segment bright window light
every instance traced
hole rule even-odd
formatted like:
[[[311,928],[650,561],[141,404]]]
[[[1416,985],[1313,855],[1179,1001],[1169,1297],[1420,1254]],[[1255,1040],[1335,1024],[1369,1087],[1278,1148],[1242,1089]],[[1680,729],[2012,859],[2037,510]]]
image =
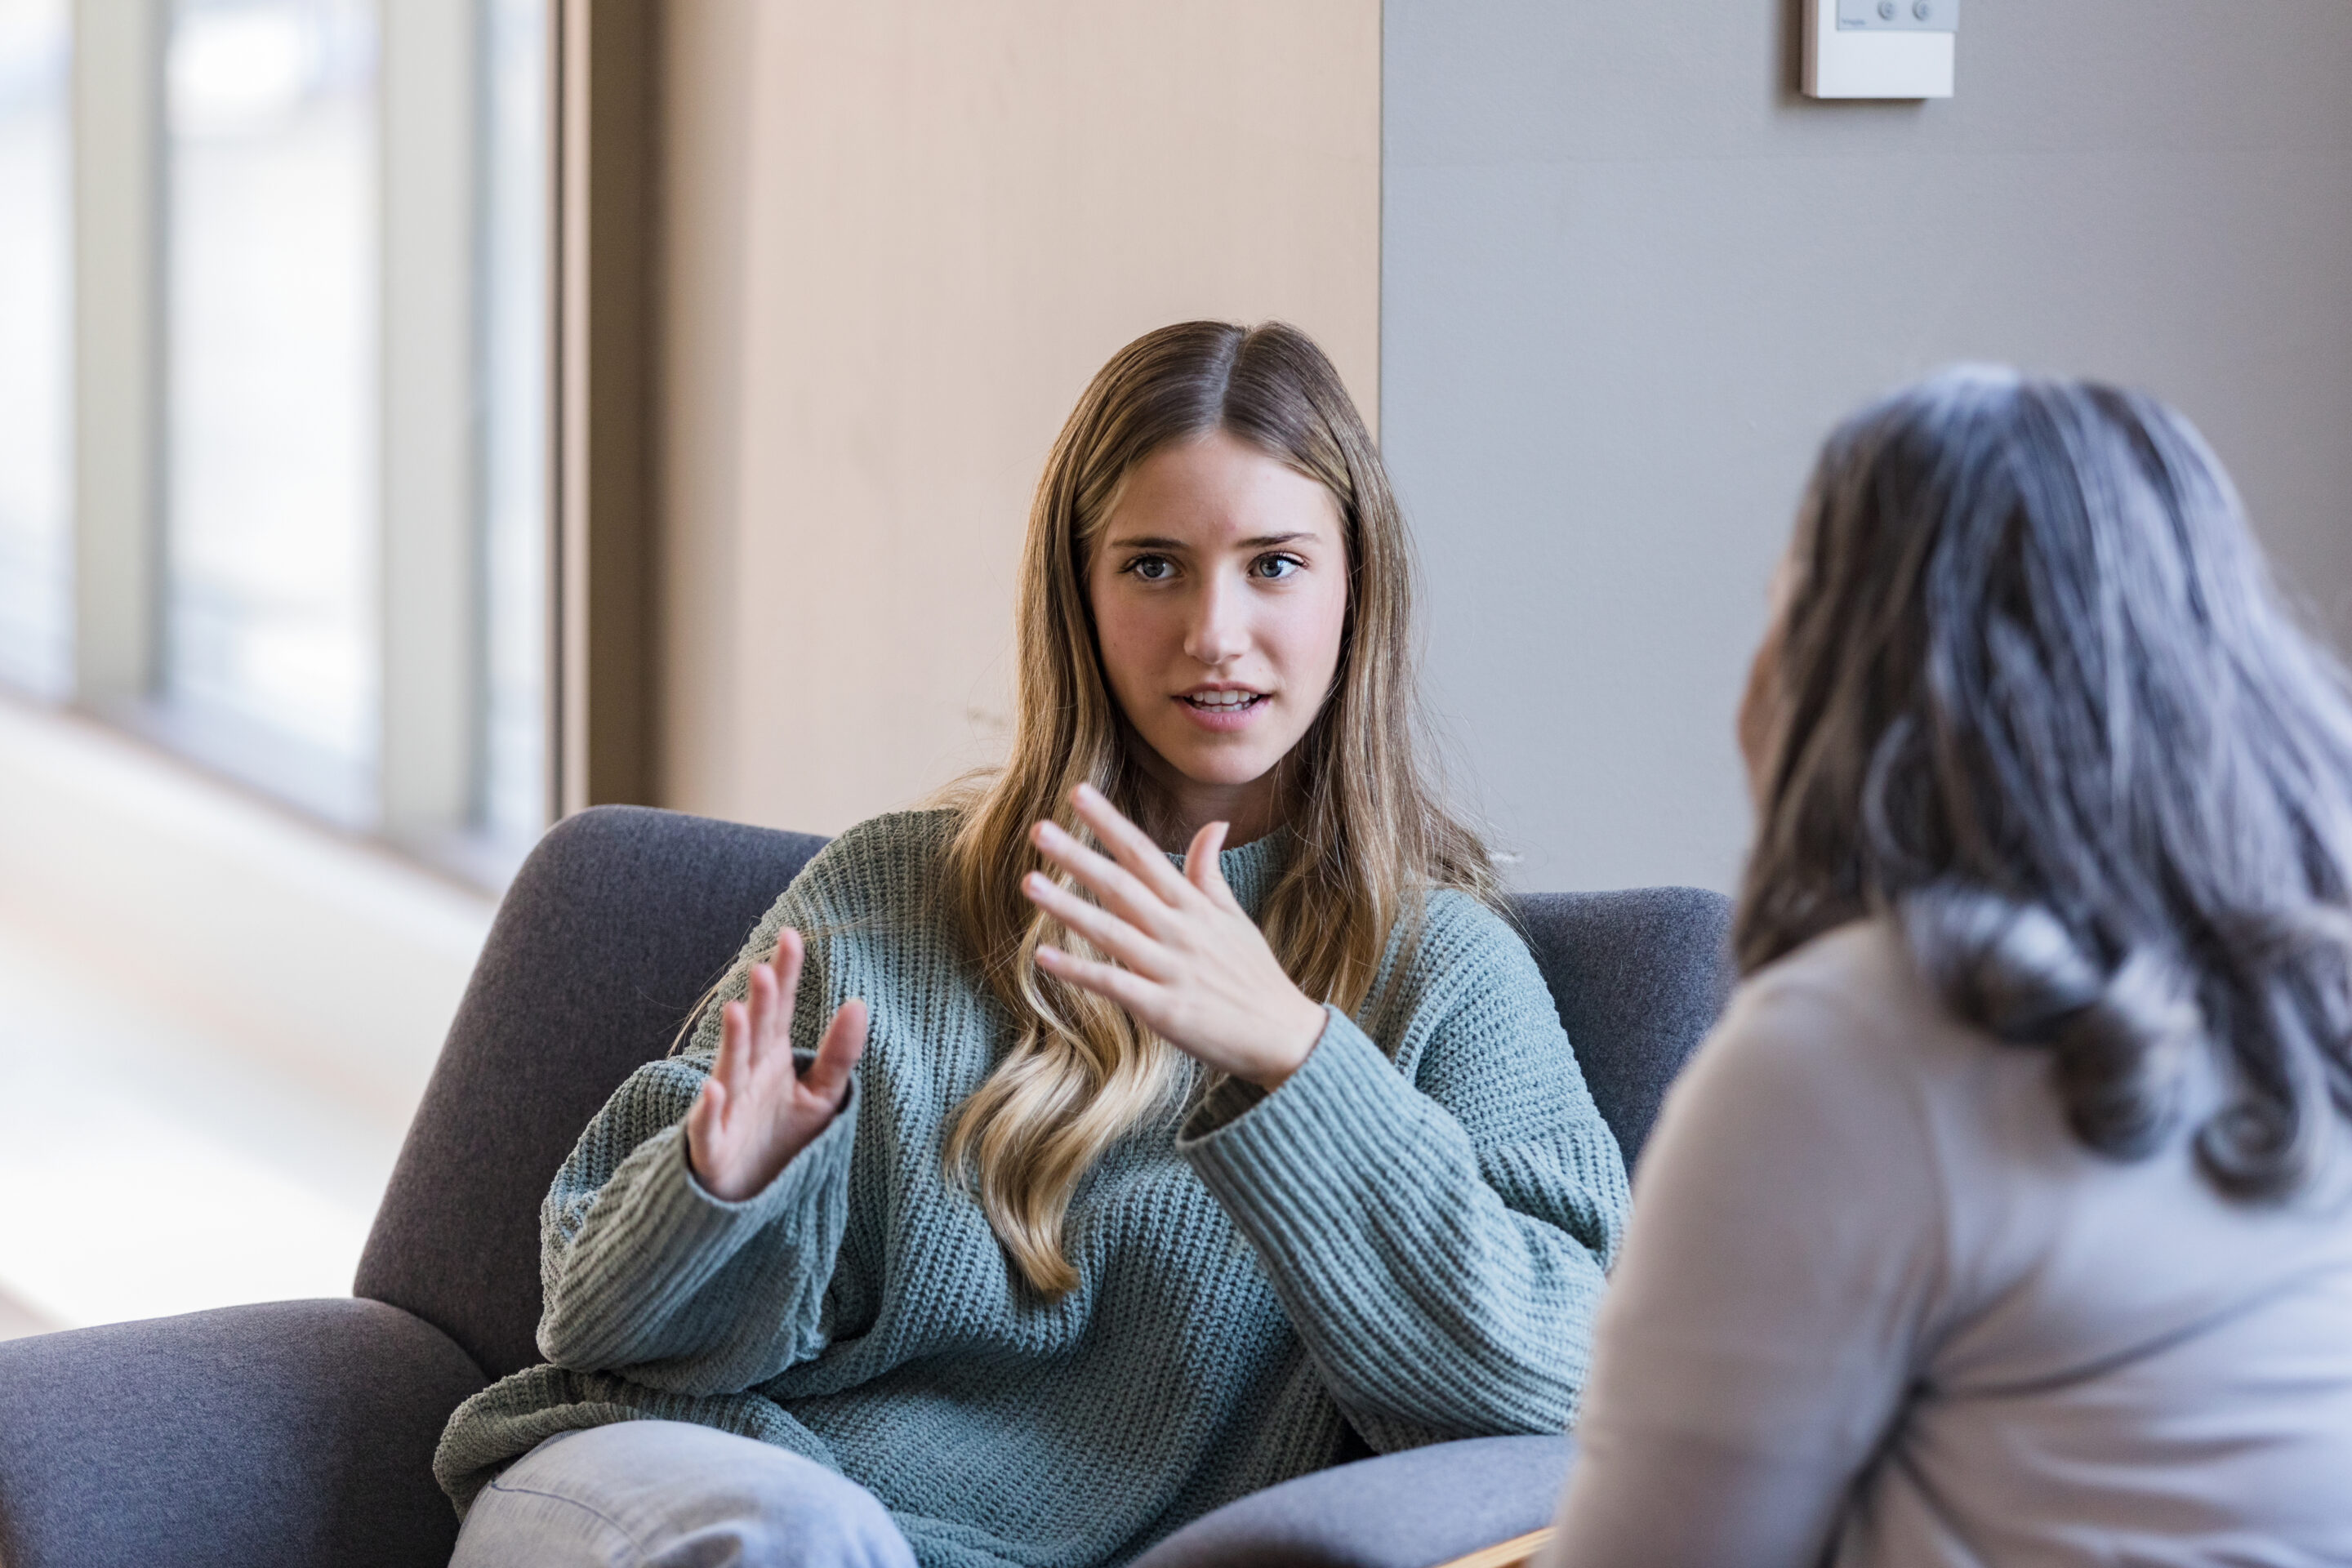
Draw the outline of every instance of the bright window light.
[[[548,198],[547,0],[485,0],[487,112],[483,132],[483,376],[486,426],[482,559],[485,584],[477,824],[498,840],[528,845],[548,820],[548,785],[545,748],[547,560]]]
[[[168,158],[165,259],[167,334],[163,694],[184,742],[331,817],[363,826],[372,816],[379,700],[376,625],[378,257],[376,16],[365,0],[174,0],[165,64]]]
[[[68,75],[70,37],[68,0],[0,0],[0,230],[7,237],[0,245],[0,681],[47,699],[65,696],[70,675],[70,269],[71,240]]]

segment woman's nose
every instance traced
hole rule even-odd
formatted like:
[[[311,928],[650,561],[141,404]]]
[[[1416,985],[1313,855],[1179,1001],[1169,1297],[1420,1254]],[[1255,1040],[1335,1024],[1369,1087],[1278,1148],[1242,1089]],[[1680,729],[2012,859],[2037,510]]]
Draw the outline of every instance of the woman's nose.
[[[1232,661],[1246,651],[1248,641],[1244,605],[1240,602],[1243,596],[1223,583],[1213,582],[1203,587],[1194,605],[1185,641],[1185,653],[1200,664],[1213,667]]]

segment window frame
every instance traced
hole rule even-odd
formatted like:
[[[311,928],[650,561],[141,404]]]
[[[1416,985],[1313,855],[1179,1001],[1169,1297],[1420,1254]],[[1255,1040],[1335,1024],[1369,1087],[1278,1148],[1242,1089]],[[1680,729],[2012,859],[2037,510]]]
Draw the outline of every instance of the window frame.
[[[484,831],[487,496],[481,340],[486,292],[487,7],[483,0],[378,0],[377,660],[381,686],[373,799],[356,810],[303,784],[284,747],[162,700],[169,430],[166,415],[168,186],[164,66],[172,22],[171,0],[73,0],[72,90],[72,705],[310,815],[374,837],[479,887],[502,888],[529,846]],[[597,356],[564,354],[566,44],[571,0],[547,0],[544,397],[546,611],[545,821],[559,816],[565,797],[562,495],[563,366]]]

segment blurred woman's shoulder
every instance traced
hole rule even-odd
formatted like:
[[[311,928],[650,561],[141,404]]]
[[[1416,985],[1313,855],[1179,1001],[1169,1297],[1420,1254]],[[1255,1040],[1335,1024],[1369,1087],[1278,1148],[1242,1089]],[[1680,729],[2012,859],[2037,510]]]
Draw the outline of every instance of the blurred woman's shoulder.
[[[1807,1014],[1842,1019],[1870,1033],[1885,1025],[1942,1016],[1941,1009],[1917,973],[1894,921],[1867,917],[1841,924],[1815,936],[1746,977],[1734,994],[1731,1012],[1771,1018]]]
[[[1685,1100],[1703,1093],[1763,1133],[1776,1120],[1765,1108],[1807,1106],[1806,1114],[1780,1122],[1780,1131],[1804,1126],[1813,1137],[1833,1126],[1839,1134],[1873,1141],[1901,1125],[1911,1137],[1923,1131],[1927,1102],[1943,1097],[1988,1065],[2006,1065],[2003,1057],[1988,1057],[1986,1038],[1948,1016],[1919,973],[1893,921],[1873,917],[1838,925],[1750,973],[1735,989],[1724,1014],[1678,1084]]]

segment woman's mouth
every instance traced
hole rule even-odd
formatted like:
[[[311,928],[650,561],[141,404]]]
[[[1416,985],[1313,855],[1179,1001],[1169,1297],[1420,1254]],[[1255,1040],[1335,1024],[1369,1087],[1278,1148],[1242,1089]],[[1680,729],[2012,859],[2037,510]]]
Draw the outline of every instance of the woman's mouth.
[[[1237,732],[1254,726],[1258,711],[1272,700],[1272,694],[1240,689],[1197,691],[1179,695],[1177,700],[1186,710],[1188,720],[1198,728],[1213,733]]]

